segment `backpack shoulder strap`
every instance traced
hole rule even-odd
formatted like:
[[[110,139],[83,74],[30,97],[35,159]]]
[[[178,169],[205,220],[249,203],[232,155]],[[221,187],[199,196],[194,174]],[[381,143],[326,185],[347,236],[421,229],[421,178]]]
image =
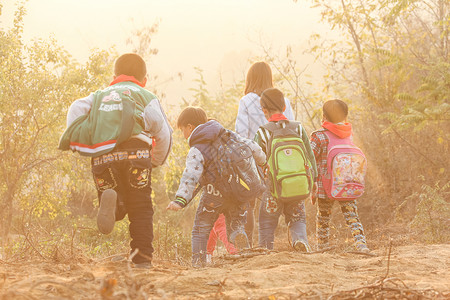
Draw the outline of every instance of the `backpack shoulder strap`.
[[[293,129],[296,130],[296,129],[299,125],[301,126],[300,122],[294,121],[285,120],[281,120],[277,122],[270,122],[262,126],[260,127],[262,127],[273,133],[274,131],[285,128],[289,129]],[[284,126],[281,124],[285,124]]]
[[[280,126],[275,122],[268,122],[267,124],[260,126],[263,128],[267,130],[272,133],[276,130],[280,128]]]
[[[302,138],[302,131],[300,122],[295,121],[283,120],[279,122],[280,126],[279,125],[279,130],[277,133],[278,136],[285,136],[298,137]]]
[[[293,128],[291,129],[295,129],[299,126],[301,126],[301,123],[297,121],[287,121],[289,122],[284,122],[286,123],[286,127]]]
[[[298,131],[299,136],[302,140],[302,126],[300,122],[296,121],[288,121],[290,122],[286,123],[286,128],[290,128],[288,129],[295,131],[299,130]]]
[[[266,155],[268,155],[271,153],[273,137],[274,137],[274,133],[280,129],[281,129],[281,126],[275,122],[269,122],[266,124],[259,127],[263,129],[262,131],[266,130],[269,132],[268,137],[269,138],[265,141],[266,145]],[[264,134],[263,131],[262,134]]]

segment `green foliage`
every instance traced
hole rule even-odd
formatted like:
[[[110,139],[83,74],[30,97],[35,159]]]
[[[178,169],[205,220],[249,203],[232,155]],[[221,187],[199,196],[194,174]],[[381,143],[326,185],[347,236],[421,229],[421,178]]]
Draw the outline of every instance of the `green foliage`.
[[[68,262],[80,259],[85,260],[114,255],[119,253],[128,254],[130,238],[128,231],[128,227],[129,223],[127,219],[116,223],[114,230],[110,235],[101,235],[96,228],[95,219],[84,216],[66,216],[58,213],[54,219],[43,216],[39,219],[43,220],[37,224],[33,218],[21,223],[23,235],[16,235],[14,240],[4,247],[4,251],[7,257],[12,260],[25,260],[34,257],[61,262]]]
[[[100,234],[97,229],[94,218],[80,217],[72,218],[71,222],[76,232],[75,241],[78,248],[86,256],[93,259],[101,257],[105,257],[121,253],[128,255],[130,239],[128,227],[129,227],[129,220],[126,218],[115,223],[114,230],[108,235]],[[75,224],[83,224],[83,226],[77,225]]]
[[[449,104],[450,86],[448,1],[409,1],[399,0],[337,1],[313,0],[314,5],[321,10],[323,19],[341,33],[339,40],[330,40],[317,35],[312,36],[309,52],[328,68],[322,83],[311,83],[295,58],[296,49],[287,47],[285,56],[275,57],[268,48],[263,47],[263,59],[270,63],[274,73],[275,85],[283,90],[292,103],[298,118],[312,128],[320,126],[320,103],[330,98],[341,98],[350,104],[350,120],[371,164],[368,177],[374,189],[366,191],[373,205],[388,207],[377,211],[393,211],[395,207],[411,207],[405,217],[411,228],[418,229],[427,242],[448,242],[449,209],[448,204],[449,182],[442,186],[436,183],[448,177],[449,155]],[[78,64],[54,39],[36,40],[26,45],[23,40],[23,19],[26,13],[24,5],[18,5],[11,29],[0,29],[0,227],[4,236],[10,232],[19,233],[21,237],[3,248],[7,258],[20,259],[36,257],[61,261],[80,257],[92,259],[129,251],[128,219],[117,223],[112,234],[105,236],[98,233],[95,223],[96,192],[92,183],[89,160],[72,153],[61,153],[56,150],[59,137],[65,127],[66,110],[73,101],[107,85],[112,76],[113,58],[117,56],[116,50],[94,50],[86,64]],[[190,256],[190,233],[199,195],[182,212],[167,212],[164,208],[175,196],[189,147],[181,132],[176,129],[172,152],[166,165],[152,171],[155,233],[155,257],[187,263]],[[197,75],[192,88],[193,98],[181,106],[196,105],[204,108],[209,117],[216,119],[229,129],[233,129],[244,84],[243,80],[231,86],[223,86],[215,96],[210,93],[201,68],[195,68]],[[135,31],[127,43],[147,58],[157,53],[157,49],[150,49],[151,40],[159,27],[155,25]],[[421,189],[416,188],[417,174],[424,175]]]
[[[354,131],[372,166],[368,171],[368,181],[375,181],[376,190],[368,190],[365,197],[373,197],[372,206],[385,207],[383,211],[393,211],[413,191],[420,192],[414,183],[418,175],[424,175],[426,185],[431,186],[447,177],[450,160],[448,153],[450,134],[449,98],[450,93],[449,52],[449,24],[448,13],[450,6],[448,1],[401,0],[337,1],[313,0],[313,5],[320,10],[323,20],[329,23],[332,29],[339,31],[339,39],[332,40],[315,35],[310,38],[310,53],[314,54],[316,59],[326,65],[328,72],[324,78],[325,91],[349,103],[349,119],[353,124]]]
[[[299,58],[300,51],[291,46],[287,46],[286,50],[283,54],[277,55],[273,53],[271,47],[261,42],[260,47],[263,53],[262,57],[256,59],[266,61],[271,67],[273,75],[273,83],[275,87],[279,88],[290,101],[295,119],[301,121],[304,126],[311,131],[320,127],[321,114],[318,114],[318,104],[329,95],[313,90],[316,85],[310,81],[310,76],[304,72],[308,69],[302,65],[302,58]]]
[[[450,181],[441,186],[437,182],[433,187],[426,184],[422,185],[420,192],[415,192],[405,200],[417,202],[416,209],[416,213],[413,219],[409,224],[410,227],[419,231],[421,239],[430,243],[446,243],[450,241],[450,234],[448,230],[450,223],[450,204],[448,200],[450,196]]]
[[[69,54],[52,39],[46,40],[35,40],[26,46],[22,39],[25,10],[23,6],[19,6],[16,12],[13,27],[7,30],[0,29],[0,179],[0,211],[2,235],[7,236],[10,231],[25,234],[24,222],[48,226],[55,220],[64,221],[70,214],[67,204],[78,188],[87,192],[86,183],[91,177],[87,161],[83,162],[66,160],[71,154],[58,152],[57,147],[59,137],[65,126],[64,122],[68,106],[76,99],[87,95],[87,91],[91,92],[106,84],[112,77],[112,55],[106,51],[93,52],[88,62],[83,66],[74,61]],[[73,169],[80,171],[73,174]]]
[[[184,138],[180,130],[176,130],[173,135],[174,142],[172,148],[172,153],[169,157],[165,167],[164,166],[165,172],[164,179],[167,184],[167,194],[171,200],[175,199],[175,194],[178,187],[178,184],[185,166],[185,158],[189,150],[189,147],[187,142]]]
[[[179,225],[180,223],[178,218],[178,222],[173,221],[163,220],[154,223],[154,239],[153,246],[155,250],[154,255],[160,259],[164,259],[174,261],[184,265],[190,265],[191,249],[191,240],[189,234],[180,229]]]

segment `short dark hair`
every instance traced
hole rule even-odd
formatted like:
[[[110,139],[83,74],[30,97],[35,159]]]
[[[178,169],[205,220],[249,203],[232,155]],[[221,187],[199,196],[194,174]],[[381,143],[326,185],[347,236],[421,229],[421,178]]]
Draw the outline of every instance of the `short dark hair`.
[[[275,88],[269,88],[265,90],[264,90],[261,96],[260,103],[261,101],[261,106],[269,111],[273,112],[274,111],[278,111],[283,112],[285,109],[285,101],[283,93],[279,90]]]
[[[179,128],[184,127],[190,124],[196,127],[199,125],[206,123],[208,120],[206,113],[201,107],[197,107],[189,106],[184,109],[183,110],[180,114],[177,121],[177,127]]]
[[[146,65],[145,61],[143,59],[140,55],[133,53],[127,53],[122,55],[117,59],[115,63],[114,72],[116,76],[122,75],[126,75],[135,77],[138,81],[142,82],[145,78],[147,74]]]
[[[347,104],[343,101],[338,99],[332,99],[334,100],[329,100],[324,103],[323,106],[323,113],[327,120],[333,123],[338,123],[343,121],[347,118],[348,114],[348,108]]]

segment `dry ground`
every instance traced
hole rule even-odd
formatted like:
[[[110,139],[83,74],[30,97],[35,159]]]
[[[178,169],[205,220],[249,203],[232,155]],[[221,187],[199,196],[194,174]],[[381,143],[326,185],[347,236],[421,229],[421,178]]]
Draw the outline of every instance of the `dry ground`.
[[[216,266],[200,269],[194,269],[163,261],[155,261],[153,269],[149,270],[133,269],[126,260],[114,262],[109,259],[68,264],[59,264],[47,262],[31,262],[24,264],[11,264],[0,260],[0,299],[194,299],[209,299],[213,298],[232,299],[334,299],[365,297],[382,299],[392,297],[415,299],[450,299],[450,244],[441,245],[413,245],[392,247],[390,256],[388,249],[380,249],[373,251],[377,256],[369,256],[352,253],[344,253],[334,250],[325,253],[303,254],[286,251],[233,260],[221,258],[216,260]]]

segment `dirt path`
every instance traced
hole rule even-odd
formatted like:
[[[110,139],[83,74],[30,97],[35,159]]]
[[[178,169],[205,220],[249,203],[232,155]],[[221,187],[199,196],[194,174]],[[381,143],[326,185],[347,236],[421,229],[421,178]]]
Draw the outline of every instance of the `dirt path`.
[[[72,264],[53,264],[45,262],[29,263],[25,265],[0,263],[0,299],[134,299],[157,298],[176,299],[220,298],[281,299],[294,298],[325,299],[331,296],[341,299],[345,296],[362,296],[377,293],[402,293],[404,298],[423,295],[433,298],[450,298],[450,245],[445,245],[416,245],[393,247],[389,261],[386,249],[377,250],[375,257],[346,253],[327,253],[306,255],[292,252],[281,252],[233,261],[227,260],[219,261],[219,266],[197,269],[186,268],[166,262],[154,262],[154,268],[150,270],[131,269],[127,262],[96,262]]]

